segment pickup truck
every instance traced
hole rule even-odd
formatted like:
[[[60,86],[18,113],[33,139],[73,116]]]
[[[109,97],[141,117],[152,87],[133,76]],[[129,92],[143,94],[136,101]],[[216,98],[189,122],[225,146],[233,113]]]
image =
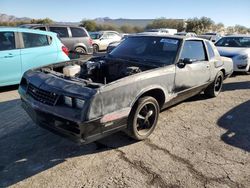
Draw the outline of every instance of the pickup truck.
[[[160,111],[202,92],[209,97],[216,97],[220,92],[223,84],[223,80],[232,73],[233,69],[232,59],[226,58],[222,58],[219,54],[212,42],[204,39],[194,38],[188,38],[180,36],[140,35],[136,35],[128,38],[124,41],[108,55],[101,57],[93,57],[87,61],[77,60],[54,64],[27,71],[23,76],[19,88],[19,93],[21,97],[23,107],[34,121],[39,125],[55,133],[81,143],[88,143],[96,140],[115,132],[123,130],[130,136],[137,140],[142,140],[147,138],[155,129]]]

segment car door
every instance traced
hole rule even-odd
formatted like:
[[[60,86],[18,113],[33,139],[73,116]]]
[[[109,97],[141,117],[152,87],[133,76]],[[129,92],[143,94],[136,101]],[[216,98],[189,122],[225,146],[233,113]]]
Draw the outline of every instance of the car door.
[[[110,41],[108,33],[104,33],[100,39],[99,40],[99,50],[106,50],[108,45],[109,45]]]
[[[210,79],[210,67],[206,50],[203,40],[186,40],[183,45],[178,63],[176,65],[175,89],[175,92],[183,92],[187,91],[191,96],[193,92],[199,92],[209,83]],[[188,63],[183,63],[185,58]]]
[[[14,32],[7,31],[3,31],[1,32],[0,33],[0,86],[16,84],[19,83],[21,76],[21,66],[20,49],[17,49],[17,45],[18,37]]]
[[[117,42],[121,40],[121,37],[116,33],[114,33],[110,32],[109,35],[110,43],[113,42]]]
[[[54,63],[56,62],[58,54],[56,43],[54,42],[52,37],[44,34],[32,33],[27,32],[24,32],[20,33],[22,39],[23,47],[21,50],[22,71],[22,73],[29,69],[49,64]]]

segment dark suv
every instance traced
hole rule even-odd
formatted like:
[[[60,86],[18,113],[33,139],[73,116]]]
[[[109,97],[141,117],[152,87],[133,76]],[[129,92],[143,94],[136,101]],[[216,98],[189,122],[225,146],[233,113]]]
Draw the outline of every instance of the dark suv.
[[[37,29],[47,31],[51,31],[57,33],[62,42],[70,51],[75,52],[86,54],[91,54],[93,53],[92,40],[89,35],[85,28],[76,26],[66,25],[50,25],[32,24],[27,24],[19,26],[23,28]]]

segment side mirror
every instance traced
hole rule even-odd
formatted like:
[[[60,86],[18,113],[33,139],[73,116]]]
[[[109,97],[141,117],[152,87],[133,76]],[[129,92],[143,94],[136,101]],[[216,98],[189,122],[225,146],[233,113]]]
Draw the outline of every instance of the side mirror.
[[[198,60],[187,58],[183,58],[185,59],[180,59],[178,63],[178,65],[180,68],[184,68],[186,65],[187,64],[191,64],[196,61]]]

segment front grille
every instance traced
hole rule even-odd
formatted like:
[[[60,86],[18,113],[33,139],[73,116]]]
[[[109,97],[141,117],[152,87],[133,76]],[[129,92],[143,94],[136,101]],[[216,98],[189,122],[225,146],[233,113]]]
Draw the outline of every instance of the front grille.
[[[28,85],[27,94],[30,96],[34,99],[42,103],[47,104],[53,106],[55,105],[58,98],[58,95],[52,92],[49,92],[36,87],[37,86],[35,86],[31,84]]]

